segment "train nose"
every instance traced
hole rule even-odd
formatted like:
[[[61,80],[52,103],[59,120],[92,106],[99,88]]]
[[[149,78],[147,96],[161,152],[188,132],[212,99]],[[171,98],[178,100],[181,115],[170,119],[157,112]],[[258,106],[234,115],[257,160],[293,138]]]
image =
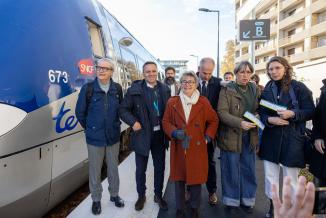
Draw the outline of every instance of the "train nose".
[[[17,126],[24,120],[27,115],[28,114],[24,111],[16,107],[9,105],[0,103],[0,137],[13,129]]]

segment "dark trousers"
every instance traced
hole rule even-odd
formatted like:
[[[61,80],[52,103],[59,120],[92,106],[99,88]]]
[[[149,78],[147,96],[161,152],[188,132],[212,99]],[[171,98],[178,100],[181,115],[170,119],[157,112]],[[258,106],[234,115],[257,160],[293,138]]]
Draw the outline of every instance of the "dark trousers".
[[[153,132],[151,140],[151,145],[150,149],[153,161],[154,169],[154,192],[156,196],[162,197],[162,192],[164,179],[165,161],[165,147],[163,141],[164,136],[162,131]],[[146,186],[146,173],[148,160],[148,156],[144,156],[136,153],[135,155],[136,165],[136,180],[138,196],[141,197],[145,196]]]
[[[185,208],[185,182],[183,181],[178,181],[176,182],[175,183],[175,190],[176,208],[180,210],[186,209]],[[188,184],[187,189],[190,193],[190,202],[191,208],[199,208],[200,204],[201,194],[201,184],[197,184],[199,185],[189,185]]]
[[[215,149],[212,142],[211,142],[207,144],[208,160],[208,176],[206,184],[207,189],[209,193],[213,193],[216,192],[217,187],[216,182],[216,164],[214,158],[214,153]]]

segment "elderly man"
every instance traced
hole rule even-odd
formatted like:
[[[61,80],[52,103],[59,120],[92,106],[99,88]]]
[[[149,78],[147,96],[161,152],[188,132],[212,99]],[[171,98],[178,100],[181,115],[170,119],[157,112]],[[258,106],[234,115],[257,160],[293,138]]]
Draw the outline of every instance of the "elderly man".
[[[135,205],[135,210],[139,211],[143,209],[146,199],[145,193],[146,189],[146,172],[149,154],[151,151],[154,167],[154,200],[162,210],[168,210],[167,204],[162,197],[162,192],[164,179],[165,161],[165,150],[168,145],[168,140],[165,135],[162,128],[162,121],[163,115],[167,101],[170,96],[170,89],[164,84],[157,80],[158,72],[156,63],[150,61],[143,64],[143,71],[144,79],[133,82],[130,88],[128,89],[119,111],[120,116],[123,121],[132,127],[130,146],[135,152],[136,170],[136,182],[138,195],[138,199]]]
[[[118,157],[119,153],[120,126],[120,122],[118,114],[118,109],[122,100],[122,89],[120,85],[112,80],[112,76],[114,69],[114,63],[108,59],[104,58],[97,61],[96,72],[97,76],[94,81],[83,86],[80,91],[76,107],[76,116],[81,126],[85,129],[88,152],[89,164],[89,186],[93,202],[92,207],[92,213],[96,215],[101,213],[101,199],[103,190],[101,184],[101,170],[104,157],[106,155],[107,173],[108,181],[109,185],[110,201],[114,202],[116,207],[124,207],[124,201],[118,196],[119,190]]]
[[[201,95],[207,97],[211,105],[216,113],[217,109],[217,105],[221,86],[220,84],[222,80],[213,76],[212,75],[215,67],[215,63],[212,58],[206,57],[201,60],[198,68],[199,84],[198,89]],[[209,169],[208,172],[208,178],[206,184],[207,189],[209,193],[209,198],[208,200],[210,205],[216,205],[218,200],[216,193],[217,186],[216,183],[216,170],[215,166],[216,164],[214,158],[214,149],[213,141],[207,144],[208,160]]]

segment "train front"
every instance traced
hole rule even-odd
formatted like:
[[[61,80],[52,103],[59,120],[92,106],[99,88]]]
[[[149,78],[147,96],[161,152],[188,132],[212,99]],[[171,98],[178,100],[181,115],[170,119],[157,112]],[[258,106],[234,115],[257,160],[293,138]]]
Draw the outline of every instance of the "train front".
[[[1,0],[0,5],[1,22],[0,47],[0,177],[0,217],[39,216],[60,200],[60,196],[52,190],[61,177],[72,168],[78,165],[80,160],[85,159],[86,155],[85,151],[79,152],[75,145],[80,143],[82,131],[74,114],[74,110],[79,88],[93,77],[92,60],[93,55],[89,38],[89,27],[85,18],[97,20],[97,17],[93,2],[89,0],[54,0],[50,1],[38,0],[20,0],[13,2],[9,0]],[[68,191],[59,188],[62,193]]]

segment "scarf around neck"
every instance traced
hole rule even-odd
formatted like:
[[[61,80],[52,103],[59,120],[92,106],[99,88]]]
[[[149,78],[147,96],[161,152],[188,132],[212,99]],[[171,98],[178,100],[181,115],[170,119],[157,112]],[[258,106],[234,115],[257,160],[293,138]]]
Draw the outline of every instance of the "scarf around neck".
[[[200,96],[200,94],[198,90],[196,89],[192,95],[191,97],[186,96],[182,91],[180,92],[179,97],[180,97],[184,112],[186,120],[186,123],[188,123],[188,121],[190,114],[192,106],[193,105],[197,103]]]

